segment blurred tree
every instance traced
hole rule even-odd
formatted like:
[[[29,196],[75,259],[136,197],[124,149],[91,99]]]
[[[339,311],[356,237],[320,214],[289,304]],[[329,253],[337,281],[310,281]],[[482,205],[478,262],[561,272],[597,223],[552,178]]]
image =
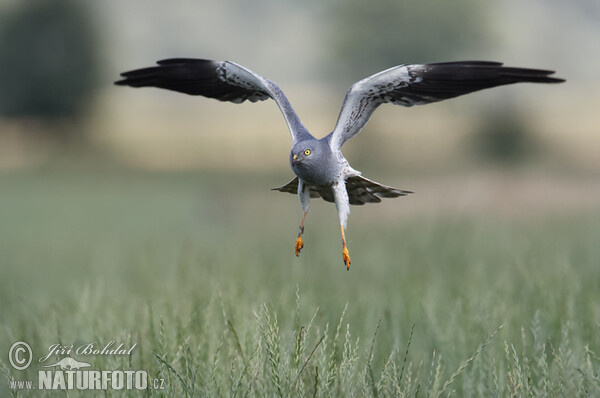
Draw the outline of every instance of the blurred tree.
[[[421,63],[482,58],[476,54],[482,52],[486,54],[485,47],[496,38],[488,28],[490,6],[484,2],[473,0],[379,0],[372,2],[361,0],[338,0],[329,9],[329,24],[331,44],[334,51],[333,58],[343,60],[332,65],[332,80],[344,87],[357,79],[401,63]],[[469,150],[474,151],[477,157],[502,166],[518,164],[534,152],[537,143],[533,140],[523,117],[516,110],[506,106],[496,106],[495,110],[482,119],[476,132],[466,144]],[[383,139],[374,133],[369,139],[372,148],[385,148],[385,143],[376,142]],[[474,115],[465,113],[466,118]],[[373,122],[365,128],[372,128]]]
[[[2,24],[0,31],[0,114],[10,118],[30,118],[51,121],[78,120],[87,107],[97,79],[97,38],[92,19],[83,3],[72,0],[31,0],[22,3],[2,16]],[[53,132],[60,133],[64,129],[54,129]]]
[[[483,116],[480,123],[480,127],[476,130],[471,140],[471,147],[477,157],[482,160],[489,161],[500,166],[512,166],[521,165],[523,161],[535,154],[539,148],[527,126],[525,117],[521,114],[519,110],[509,106],[500,106],[495,110]]]
[[[380,0],[373,2],[362,0],[339,0],[330,8],[330,33],[333,48],[336,52],[335,56],[345,61],[340,65],[334,65],[335,75],[343,78],[365,76],[401,63],[416,63],[455,60],[459,57],[468,56],[469,52],[485,44],[486,24],[483,11],[486,4],[476,0]]]

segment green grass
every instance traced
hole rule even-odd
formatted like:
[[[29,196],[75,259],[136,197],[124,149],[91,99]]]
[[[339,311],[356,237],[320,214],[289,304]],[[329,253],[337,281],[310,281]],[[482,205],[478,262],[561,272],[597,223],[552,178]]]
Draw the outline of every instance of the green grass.
[[[0,365],[6,377],[0,381],[0,396],[10,395],[7,378],[36,380],[39,363],[22,372],[13,370],[5,356],[12,342],[25,340],[33,347],[36,361],[53,343],[74,344],[114,341],[137,345],[131,357],[74,356],[92,364],[92,369],[145,369],[154,377],[165,379],[165,390],[144,392],[151,396],[420,396],[598,396],[600,363],[600,211],[516,217],[487,214],[455,215],[441,209],[410,214],[410,201],[419,201],[419,195],[353,210],[347,234],[352,261],[351,272],[345,272],[334,206],[315,201],[306,222],[305,248],[298,259],[292,253],[300,212],[296,197],[267,191],[288,178],[256,175],[240,176],[211,173],[169,174],[59,169],[51,171],[25,171],[0,174],[0,353]],[[106,396],[122,396],[128,393],[108,390]]]

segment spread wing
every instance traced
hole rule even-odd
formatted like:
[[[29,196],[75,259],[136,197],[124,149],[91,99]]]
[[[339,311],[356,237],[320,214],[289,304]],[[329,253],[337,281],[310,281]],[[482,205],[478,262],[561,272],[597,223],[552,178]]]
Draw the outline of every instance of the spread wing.
[[[271,98],[275,101],[283,114],[294,142],[312,137],[301,122],[281,89],[273,82],[261,76],[238,64],[228,61],[217,61],[202,59],[175,58],[158,61],[156,66],[125,72],[120,75],[125,79],[115,82],[116,85],[135,87],[156,87],[192,95],[197,95],[235,103],[241,103],[247,100],[251,102],[261,101]]]
[[[384,185],[360,176],[354,176],[346,179],[346,188],[348,195],[350,205],[363,205],[367,203],[377,203],[381,202],[381,198],[393,198],[401,196],[405,196],[414,192],[399,189]],[[320,197],[329,202],[335,202],[333,190],[331,186],[319,186],[309,185],[310,198],[318,198]],[[271,189],[286,193],[297,194],[298,188],[298,177],[295,178],[283,186]]]
[[[367,122],[375,109],[381,104],[390,103],[407,107],[431,103],[455,97],[476,91],[497,86],[521,82],[550,83],[558,83],[565,80],[549,77],[554,71],[508,67],[504,67],[502,63],[479,61],[462,61],[416,65],[401,65],[388,69],[366,78],[352,85],[346,95],[335,127],[329,138],[332,149],[338,149],[349,139],[358,134]]]

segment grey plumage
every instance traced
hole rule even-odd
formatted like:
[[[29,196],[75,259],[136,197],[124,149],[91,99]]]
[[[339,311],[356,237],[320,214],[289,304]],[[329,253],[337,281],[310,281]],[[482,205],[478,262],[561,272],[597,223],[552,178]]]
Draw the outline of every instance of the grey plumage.
[[[382,198],[392,198],[406,195],[412,192],[387,186],[362,177],[360,172],[353,169],[340,151],[342,145],[361,131],[376,108],[381,104],[390,103],[407,107],[440,101],[491,87],[522,82],[547,83],[558,83],[565,80],[552,77],[553,71],[533,69],[505,67],[499,62],[469,61],[408,65],[399,65],[375,74],[353,84],[347,92],[334,130],[328,135],[317,140],[301,122],[282,90],[273,82],[233,62],[198,59],[178,58],[158,61],[158,65],[123,73],[123,78],[115,84],[136,87],[155,87],[237,103],[262,101],[270,98],[274,100],[282,112],[292,138],[292,149],[290,155],[290,164],[297,177],[288,183],[273,190],[298,194],[303,213],[295,250],[297,256],[304,245],[301,236],[304,231],[304,219],[309,209],[310,198],[320,197],[329,202],[335,202],[341,227],[344,262],[349,269],[350,260],[345,239],[344,230],[350,210],[348,206],[380,202]]]

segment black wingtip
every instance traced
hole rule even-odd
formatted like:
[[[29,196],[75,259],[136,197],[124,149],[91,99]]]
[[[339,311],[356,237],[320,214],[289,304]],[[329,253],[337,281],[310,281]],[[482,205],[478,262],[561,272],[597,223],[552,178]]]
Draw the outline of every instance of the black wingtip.
[[[138,82],[140,81],[134,78],[128,77],[127,77],[123,74],[120,75],[126,78],[114,82],[115,85],[120,86],[138,87],[142,87],[145,85]]]
[[[136,87],[132,82],[135,80],[131,78],[139,75],[140,70],[134,70],[132,71],[131,71],[120,73],[120,75],[123,79],[118,80],[114,82],[115,85],[120,86],[127,86]]]
[[[548,76],[547,75],[545,82],[548,83],[562,83],[568,81],[565,79],[556,77]],[[555,72],[553,71],[549,74],[554,74]]]
[[[199,81],[203,79],[210,79],[215,73],[219,61],[205,59],[185,58],[172,58],[156,61],[157,65],[128,71],[119,74],[123,79],[115,81],[114,84],[118,86],[141,87],[157,87],[192,94],[203,94],[196,92],[192,86]]]
[[[487,88],[500,85],[523,82],[540,83],[561,83],[566,81],[565,79],[552,76],[556,71],[551,70],[504,66],[501,62],[477,61],[456,61],[425,64],[429,79],[452,80],[460,81],[464,80],[483,81],[487,81],[494,84],[489,84]]]
[[[503,62],[492,61],[471,60],[467,61],[453,61],[439,62],[429,63],[426,65],[435,65],[439,66],[443,65],[454,66],[485,66],[489,67],[492,66],[499,67],[503,66]]]
[[[511,76],[516,78],[525,81],[537,83],[561,83],[567,80],[557,77],[551,75],[555,74],[555,70],[536,69],[513,67],[502,67],[503,73],[507,76]]]
[[[207,59],[187,58],[171,58],[167,59],[163,59],[156,62],[157,65],[163,65],[190,64],[194,64],[199,65],[197,64],[217,63],[218,61],[211,60]]]

